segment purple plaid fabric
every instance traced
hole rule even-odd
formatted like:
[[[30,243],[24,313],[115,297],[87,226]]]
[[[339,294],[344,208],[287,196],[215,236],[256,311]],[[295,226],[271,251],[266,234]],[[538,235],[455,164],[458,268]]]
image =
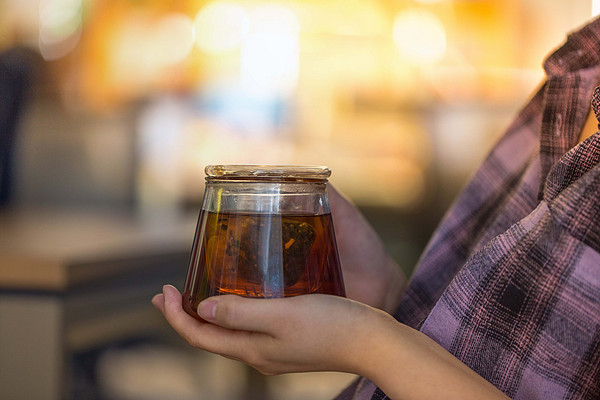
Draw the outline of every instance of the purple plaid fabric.
[[[547,76],[545,83],[518,116],[449,211],[427,247],[395,315],[398,320],[425,333],[510,397],[517,399],[600,399],[600,132],[578,145],[578,138],[590,109],[590,100],[596,113],[600,115],[600,89],[593,90],[600,82],[600,18],[569,36],[567,42],[547,59],[544,65]],[[386,399],[385,393],[363,378],[344,391],[337,399]]]

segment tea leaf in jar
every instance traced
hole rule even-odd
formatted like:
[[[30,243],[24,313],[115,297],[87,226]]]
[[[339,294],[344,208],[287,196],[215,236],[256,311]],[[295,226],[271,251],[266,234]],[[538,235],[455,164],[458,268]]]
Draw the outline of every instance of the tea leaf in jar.
[[[232,232],[227,230],[227,224],[220,224],[218,230],[213,231],[214,235],[207,235],[205,243],[205,253],[208,279],[212,282],[220,281],[224,273],[224,269],[228,271],[227,276],[231,276],[232,272],[234,277],[237,263],[239,247],[239,242],[232,236]]]
[[[283,257],[284,279],[285,286],[291,286],[295,284],[303,273],[306,266],[307,258],[315,240],[315,229],[308,223],[291,220],[282,220],[282,227]]]
[[[306,266],[307,259],[316,237],[315,229],[308,223],[266,215],[254,215],[252,216],[244,216],[242,221],[236,221],[235,225],[230,222],[229,231],[235,231],[234,236],[240,239],[235,241],[227,241],[228,248],[224,252],[236,256],[238,273],[243,279],[254,284],[262,284],[266,282],[273,282],[280,278],[285,287],[293,286],[299,280]],[[267,239],[267,243],[260,242]]]

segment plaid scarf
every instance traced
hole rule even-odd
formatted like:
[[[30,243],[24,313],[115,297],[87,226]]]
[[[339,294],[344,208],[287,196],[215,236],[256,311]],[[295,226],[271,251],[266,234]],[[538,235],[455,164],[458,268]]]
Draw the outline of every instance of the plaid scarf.
[[[600,88],[593,90],[600,82],[600,18],[567,37],[567,41],[544,62],[547,80],[514,121],[446,215],[427,247],[394,316],[401,322],[420,330],[510,397],[517,399],[600,399],[600,133],[576,145],[590,108],[590,101],[600,120]],[[363,377],[342,393],[337,399],[387,399],[386,395]]]

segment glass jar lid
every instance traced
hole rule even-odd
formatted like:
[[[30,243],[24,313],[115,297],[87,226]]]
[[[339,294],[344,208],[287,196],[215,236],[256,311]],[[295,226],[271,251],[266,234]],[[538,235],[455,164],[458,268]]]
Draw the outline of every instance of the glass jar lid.
[[[278,165],[210,165],[205,168],[206,177],[206,181],[225,180],[264,181],[293,181],[316,182],[326,182],[331,173],[331,169],[325,166]]]

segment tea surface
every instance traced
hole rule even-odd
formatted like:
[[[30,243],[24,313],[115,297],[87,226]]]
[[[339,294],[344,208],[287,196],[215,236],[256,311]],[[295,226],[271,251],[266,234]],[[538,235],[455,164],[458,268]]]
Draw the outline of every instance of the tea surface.
[[[193,245],[188,274],[184,291],[184,308],[192,315],[197,316],[195,311],[199,302],[207,297],[220,294],[234,294],[250,297],[286,297],[311,293],[345,295],[331,218],[331,214],[313,215],[242,213],[219,213],[202,211]]]

